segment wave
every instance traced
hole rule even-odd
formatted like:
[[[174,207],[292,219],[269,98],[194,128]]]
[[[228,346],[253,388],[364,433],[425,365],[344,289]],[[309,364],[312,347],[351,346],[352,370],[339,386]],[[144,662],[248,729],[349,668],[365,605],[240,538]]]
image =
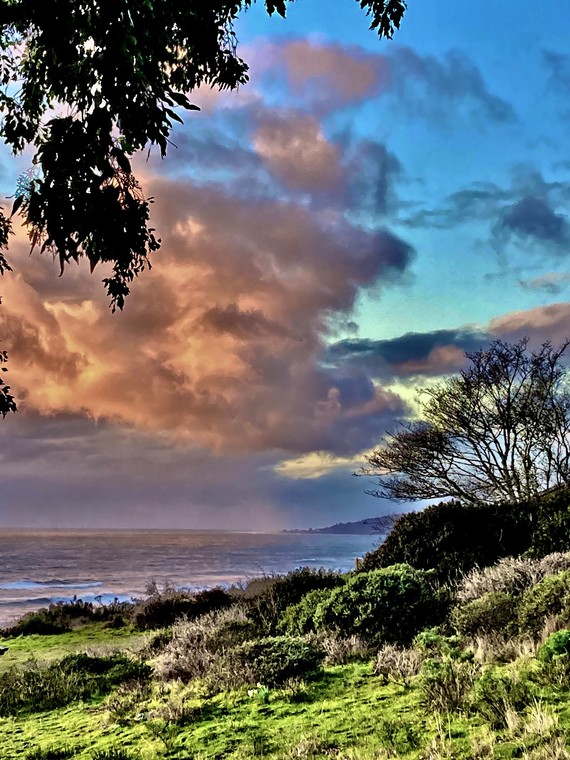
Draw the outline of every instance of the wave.
[[[98,587],[102,585],[102,581],[74,580],[66,580],[54,579],[43,581],[34,581],[25,579],[3,583],[0,583],[0,590],[20,590],[47,589],[52,588],[56,589],[60,588],[81,589],[85,589]]]

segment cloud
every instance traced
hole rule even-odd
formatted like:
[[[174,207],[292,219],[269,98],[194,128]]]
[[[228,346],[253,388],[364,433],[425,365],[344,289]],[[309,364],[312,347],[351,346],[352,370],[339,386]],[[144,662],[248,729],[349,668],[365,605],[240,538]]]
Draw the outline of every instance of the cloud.
[[[352,339],[340,341],[329,346],[324,356],[324,361],[339,366],[353,366],[365,371],[374,378],[390,383],[397,379],[407,379],[420,376],[439,376],[457,371],[465,364],[465,352],[478,350],[489,338],[485,332],[473,328],[467,327],[455,330],[441,330],[425,333],[410,333],[391,339],[383,340]]]
[[[552,51],[546,49],[543,53],[543,59],[550,74],[550,82],[558,89],[565,91],[570,91],[570,56]]]
[[[396,95],[395,107],[413,108],[415,118],[421,117],[450,123],[461,112],[482,115],[485,119],[500,123],[508,123],[517,119],[512,106],[505,100],[490,92],[479,69],[467,56],[458,51],[451,51],[441,57],[423,56],[408,47],[393,46],[387,55],[371,53],[359,47],[301,39],[293,39],[278,43],[264,43],[256,52],[251,60],[254,86],[278,89],[281,81],[282,90],[293,95],[295,107],[322,114],[340,110],[391,93]]]
[[[279,112],[269,112],[260,121],[253,138],[254,149],[262,158],[274,176],[279,179],[288,189],[306,191],[312,193],[326,193],[345,182],[345,173],[341,167],[341,152],[339,146],[332,144],[323,134],[321,125],[315,117],[300,114]]]
[[[451,121],[457,112],[467,108],[469,113],[476,113],[494,122],[507,123],[517,120],[511,104],[489,91],[480,70],[466,55],[457,50],[451,51],[440,58],[432,56],[422,56],[410,48],[396,47],[389,57],[390,65],[390,84],[393,89],[413,110],[416,117],[420,115],[436,117]]]
[[[560,246],[566,247],[570,239],[567,217],[555,212],[546,198],[532,195],[527,195],[504,211],[500,224],[503,229],[528,239],[532,239]]]
[[[546,293],[555,295],[561,293],[565,288],[567,283],[570,282],[570,272],[548,272],[547,274],[524,280],[519,280],[519,284],[526,290],[533,291],[542,291]]]
[[[136,280],[124,314],[110,315],[95,277],[80,289],[80,301],[51,291],[51,278],[28,285],[27,276],[39,259],[16,255],[18,274],[5,279],[4,335],[11,354],[11,380],[28,409],[48,414],[65,412],[127,425],[136,430],[165,433],[217,451],[256,451],[277,450],[299,453],[315,449],[350,454],[371,443],[393,415],[402,413],[403,403],[397,396],[378,388],[360,371],[331,372],[318,363],[331,314],[350,314],[360,289],[378,284],[389,285],[406,271],[414,251],[389,231],[372,231],[348,223],[342,214],[328,209],[319,212],[295,202],[268,198],[247,200],[231,196],[223,186],[195,186],[192,182],[148,177],[148,182],[157,198],[155,221],[164,241],[152,271]]]

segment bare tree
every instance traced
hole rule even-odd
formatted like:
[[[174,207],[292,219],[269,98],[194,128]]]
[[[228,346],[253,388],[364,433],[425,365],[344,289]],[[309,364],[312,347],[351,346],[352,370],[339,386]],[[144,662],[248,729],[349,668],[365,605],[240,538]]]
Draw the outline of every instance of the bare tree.
[[[528,353],[528,337],[516,343],[494,340],[489,348],[466,354],[471,364],[467,369],[432,386],[420,390],[421,414],[417,421],[402,423],[397,431],[387,436],[385,443],[367,457],[367,465],[359,474],[379,476],[378,488],[368,493],[397,501],[411,501],[420,499],[454,497],[470,503],[501,501],[519,503],[531,500],[545,490],[568,482],[570,474],[570,395],[569,374],[561,359],[570,344],[569,339],[556,349],[548,341],[536,352]]]

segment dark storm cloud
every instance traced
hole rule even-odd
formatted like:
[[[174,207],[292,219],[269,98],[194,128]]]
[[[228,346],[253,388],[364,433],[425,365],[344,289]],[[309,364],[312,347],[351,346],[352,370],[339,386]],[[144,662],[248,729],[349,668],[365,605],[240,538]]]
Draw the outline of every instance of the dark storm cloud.
[[[465,363],[464,353],[477,350],[489,341],[489,335],[479,331],[466,329],[458,330],[442,330],[426,333],[409,333],[393,339],[383,340],[352,339],[340,341],[331,345],[324,354],[324,362],[339,367],[357,367],[367,372],[373,377],[385,380],[410,377],[419,375],[436,376],[455,371]]]

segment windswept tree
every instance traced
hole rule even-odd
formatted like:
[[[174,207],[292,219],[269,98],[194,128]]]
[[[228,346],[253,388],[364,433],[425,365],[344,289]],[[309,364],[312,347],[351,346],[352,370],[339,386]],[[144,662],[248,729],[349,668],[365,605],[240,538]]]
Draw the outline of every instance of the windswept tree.
[[[495,340],[488,348],[466,354],[471,366],[459,373],[420,391],[421,412],[418,420],[403,423],[369,456],[361,474],[378,476],[378,488],[368,492],[373,495],[398,501],[453,497],[469,503],[507,501],[513,503],[529,502],[548,489],[568,482],[570,475],[570,396],[569,373],[561,362],[570,342],[566,341],[556,349],[548,341],[537,351],[529,352],[528,337],[514,343]]]

